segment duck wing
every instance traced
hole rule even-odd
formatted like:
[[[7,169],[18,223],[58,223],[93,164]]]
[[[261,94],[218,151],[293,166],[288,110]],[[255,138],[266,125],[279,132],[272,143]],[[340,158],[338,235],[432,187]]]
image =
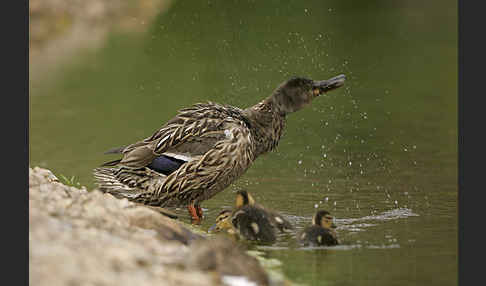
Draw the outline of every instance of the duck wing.
[[[139,198],[146,204],[165,206],[166,205],[187,205],[193,203],[198,203],[211,197],[228,186],[235,180],[244,173],[254,159],[254,148],[249,129],[236,120],[232,119],[225,119],[224,130],[225,137],[217,142],[203,155],[187,162],[167,177],[162,187],[152,194],[141,194]]]
[[[111,166],[122,165],[110,181],[120,181],[121,185],[133,184],[125,193],[130,193],[130,198],[135,201],[150,205],[165,206],[176,206],[187,205],[200,202],[209,198],[225,188],[245,172],[255,157],[255,141],[251,135],[248,123],[239,108],[211,103],[197,104],[192,107],[180,110],[177,116],[172,119],[150,137],[123,148],[116,148],[123,154],[122,158],[115,162]],[[150,168],[150,176],[143,176]]]
[[[331,246],[338,245],[339,243],[336,237],[329,231],[319,226],[314,225],[307,227],[298,235],[298,239],[299,243],[305,246]]]
[[[269,216],[272,223],[274,225],[281,231],[288,231],[293,229],[293,228],[292,224],[281,215],[279,213],[270,210],[269,212]]]
[[[272,225],[279,229],[282,232],[291,230],[293,229],[293,225],[279,213],[276,211],[271,209],[265,208],[261,205],[257,204],[256,206],[260,208],[266,212],[269,219]]]
[[[159,158],[154,164],[162,164],[163,169],[167,165],[171,165],[171,171],[173,171],[173,165],[182,162],[187,162],[202,156],[215,146],[217,142],[225,139],[228,135],[228,128],[243,124],[241,111],[239,108],[217,104],[209,102],[204,104],[197,104],[179,111],[177,115],[149,137],[143,140],[127,146],[110,150],[109,153],[122,153],[123,157],[121,159],[105,163],[105,166],[121,165],[132,168],[140,168],[148,166],[157,158]],[[158,157],[165,155],[162,159]],[[182,164],[178,164],[177,169]]]
[[[271,243],[275,242],[276,238],[275,230],[270,220],[266,211],[258,207],[250,205],[245,205],[240,208],[235,210],[232,216],[232,223],[238,230],[241,235],[248,240],[252,240],[264,242]]]

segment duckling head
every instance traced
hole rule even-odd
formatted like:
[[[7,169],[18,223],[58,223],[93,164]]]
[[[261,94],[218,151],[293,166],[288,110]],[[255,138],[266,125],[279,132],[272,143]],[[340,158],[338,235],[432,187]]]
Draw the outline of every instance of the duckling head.
[[[208,229],[208,233],[212,233],[219,232],[223,230],[230,232],[230,233],[234,231],[234,227],[232,224],[231,220],[232,212],[229,210],[224,210],[220,212],[216,218],[216,223],[213,225]]]
[[[255,201],[253,197],[245,190],[239,190],[237,193],[236,197],[236,201],[235,204],[236,208],[239,208],[245,205],[254,205],[255,203]]]
[[[339,75],[330,79],[317,81],[302,77],[294,77],[281,84],[273,93],[273,101],[280,113],[283,115],[299,110],[312,102],[311,101],[320,95],[337,88],[343,85],[345,80],[345,75]]]
[[[314,216],[312,222],[315,226],[316,225],[320,226],[331,231],[335,229],[337,227],[336,226],[333,221],[334,219],[332,215],[327,211],[325,210],[319,210]]]

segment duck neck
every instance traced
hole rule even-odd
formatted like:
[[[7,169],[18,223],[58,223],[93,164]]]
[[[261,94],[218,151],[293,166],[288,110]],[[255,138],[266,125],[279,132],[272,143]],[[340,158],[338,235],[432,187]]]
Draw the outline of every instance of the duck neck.
[[[285,114],[280,111],[275,104],[272,95],[266,99],[255,105],[246,109],[243,111],[244,115],[248,120],[251,126],[250,131],[251,129],[252,136],[257,143],[256,146],[256,156],[271,151],[277,147],[280,137],[282,136],[285,125]]]

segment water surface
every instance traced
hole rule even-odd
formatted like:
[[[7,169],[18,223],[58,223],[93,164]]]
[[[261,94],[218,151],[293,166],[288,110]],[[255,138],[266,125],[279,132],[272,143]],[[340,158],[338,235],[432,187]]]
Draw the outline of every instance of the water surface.
[[[112,33],[103,48],[74,59],[52,80],[30,84],[30,165],[50,168],[54,173],[76,178],[89,188],[94,187],[90,169],[115,157],[101,154],[108,149],[128,144],[149,136],[176,113],[177,109],[199,102],[212,101],[244,107],[252,105],[269,95],[278,84],[295,74],[322,80],[343,73],[347,75],[346,86],[317,99],[307,108],[289,116],[286,131],[276,151],[258,158],[248,172],[229,188],[203,204],[207,217],[201,228],[208,228],[221,208],[233,206],[235,190],[245,187],[259,202],[284,214],[300,229],[309,224],[316,207],[328,210],[336,216],[341,246],[332,248],[298,248],[292,234],[282,236],[274,246],[257,248],[267,257],[280,259],[285,274],[295,282],[312,285],[456,285],[457,281],[457,11],[455,1],[352,1],[176,1],[169,10],[159,15],[143,34]]]

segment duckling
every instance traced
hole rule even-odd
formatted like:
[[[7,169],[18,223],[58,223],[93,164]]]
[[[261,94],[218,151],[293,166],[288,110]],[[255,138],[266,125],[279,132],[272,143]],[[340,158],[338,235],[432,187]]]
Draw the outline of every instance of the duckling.
[[[234,240],[238,240],[239,238],[238,230],[237,230],[232,222],[232,219],[231,219],[233,211],[226,209],[224,210],[223,210],[217,215],[216,219],[216,223],[213,225],[208,229],[208,233],[213,233],[222,231],[226,231],[233,239]]]
[[[256,203],[254,199],[251,194],[244,190],[240,190],[237,192],[236,203],[236,208],[239,208],[248,205],[258,208],[262,211],[266,213],[272,225],[278,228],[281,232],[293,229],[292,224],[277,212],[268,208],[263,207],[261,204]]]
[[[150,136],[133,144],[108,150],[105,154],[121,154],[121,158],[103,164],[92,172],[100,191],[109,193],[117,197],[149,205],[161,207],[182,207],[186,205],[194,223],[200,223],[203,213],[200,204],[225,189],[243,174],[260,155],[275,149],[282,135],[287,115],[303,108],[320,95],[343,86],[345,79],[343,74],[330,79],[317,81],[301,77],[294,77],[282,83],[270,96],[253,106],[243,109],[236,107],[209,102],[196,104],[190,107],[180,110],[178,114]]]
[[[333,218],[329,212],[325,210],[319,210],[313,217],[312,221],[312,225],[304,229],[298,236],[300,243],[305,246],[333,246],[339,244],[335,230],[336,226],[333,222]]]
[[[213,232],[225,230],[232,235],[237,236],[241,236],[247,240],[258,241],[266,243],[273,243],[276,239],[276,229],[283,231],[288,230],[293,228],[291,224],[279,214],[274,211],[266,209],[262,206],[256,203],[253,197],[247,192],[247,191],[241,190],[237,192],[235,207],[234,211],[224,210],[216,217],[216,222],[209,230],[209,232]]]

